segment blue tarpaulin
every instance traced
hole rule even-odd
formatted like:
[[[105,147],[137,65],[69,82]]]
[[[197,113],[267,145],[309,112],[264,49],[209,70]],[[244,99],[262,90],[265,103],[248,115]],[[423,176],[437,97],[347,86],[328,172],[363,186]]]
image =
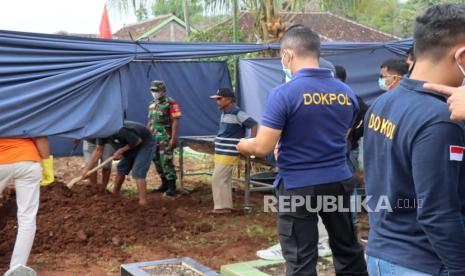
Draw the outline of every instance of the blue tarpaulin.
[[[380,66],[384,61],[390,58],[405,58],[406,52],[412,44],[411,40],[383,43],[322,43],[322,57],[335,65],[340,65],[344,66],[347,72],[347,83],[365,102],[369,104],[378,96],[382,93],[378,86],[378,81]],[[280,58],[264,58],[262,59],[241,59],[239,62],[239,81],[241,96],[240,104],[244,110],[256,119],[259,119],[263,111],[267,96],[270,90],[284,82],[284,77]],[[276,48],[275,44],[272,48]]]
[[[171,43],[137,42],[83,38],[63,36],[0,31],[0,61],[2,65],[0,69],[0,136],[7,137],[50,135],[58,135],[75,138],[108,135],[121,127],[123,119],[123,110],[127,109],[129,87],[123,87],[122,71],[133,60],[158,60],[196,58],[245,53],[267,49],[267,45],[219,43]],[[204,87],[203,83],[196,82],[196,86]],[[178,78],[176,73],[171,78]]]
[[[219,122],[220,113],[215,102],[208,97],[214,94],[219,87],[232,87],[226,61],[207,61],[203,62],[191,61],[160,61],[155,63],[147,62],[132,62],[120,69],[122,88],[125,94],[129,95],[125,114],[127,119],[147,124],[148,105],[153,99],[149,89],[151,80],[164,80],[168,90],[168,95],[176,100],[181,107],[182,117],[180,124],[179,135],[184,136],[215,135],[217,131]],[[52,153],[60,156],[69,155],[74,145],[72,139],[51,137]],[[81,154],[81,147],[80,147],[72,154]]]
[[[220,112],[217,107],[216,101],[210,99],[209,96],[214,95],[219,88],[223,87],[227,87],[231,88],[231,82],[226,62],[220,61],[208,61],[204,62],[188,61],[166,61],[162,62],[157,62],[153,64],[149,62],[133,62],[128,65],[122,73],[124,86],[130,96],[128,104],[127,117],[130,120],[146,123],[149,102],[153,100],[149,89],[151,80],[164,80],[168,90],[168,95],[173,98],[180,104],[182,116],[179,135],[184,136],[213,135],[217,133],[220,116]]]
[[[160,61],[167,60],[212,57],[254,52],[271,49],[279,49],[279,45],[221,43],[187,43],[141,42],[95,39],[66,36],[0,31],[0,127],[0,137],[58,136],[72,138],[106,136],[121,127],[125,112],[129,119],[143,121],[149,96],[147,88],[151,78],[162,78],[167,80],[170,93],[180,101],[184,116],[181,127],[181,135],[203,135],[216,133],[217,110],[214,102],[203,99],[221,86],[230,86],[225,63],[205,63],[201,62],[181,63]],[[387,57],[405,54],[413,41],[406,40],[384,43],[354,43],[334,42],[321,44],[324,57],[336,64],[346,65],[350,82],[355,91],[370,101],[377,95],[374,82],[380,62]],[[262,105],[263,98],[255,97],[253,93],[261,93],[281,82],[280,69],[279,58],[266,65],[260,61],[240,61],[242,101],[255,106]],[[255,68],[256,72],[250,75],[244,69],[247,62],[261,65]],[[253,88],[254,82],[259,82],[257,89]],[[264,72],[270,72],[269,76],[263,76]],[[254,74],[259,79],[250,78]],[[265,65],[270,69],[262,70]],[[156,62],[138,62],[152,60]]]

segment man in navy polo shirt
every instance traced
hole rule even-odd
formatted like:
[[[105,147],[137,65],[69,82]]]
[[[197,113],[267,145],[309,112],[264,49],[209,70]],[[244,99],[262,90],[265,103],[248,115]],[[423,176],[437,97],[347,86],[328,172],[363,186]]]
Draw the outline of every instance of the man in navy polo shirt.
[[[309,203],[312,208],[295,204],[289,211],[279,205],[278,216],[278,229],[283,255],[287,264],[287,275],[316,275],[318,232],[317,223],[319,214],[329,234],[329,242],[333,255],[335,270],[338,275],[367,275],[363,251],[357,242],[352,224],[351,213],[335,211],[327,212],[318,206],[316,197],[333,196],[335,203],[348,208],[350,204],[350,195],[352,191],[346,183],[352,176],[346,161],[346,136],[353,123],[358,110],[358,105],[354,94],[348,86],[335,79],[331,71],[319,68],[320,42],[319,36],[307,27],[300,26],[289,29],[281,43],[281,53],[284,73],[292,80],[273,89],[270,93],[256,140],[241,140],[237,147],[242,154],[249,155],[264,156],[272,152],[279,139],[278,165],[279,171],[275,184],[277,196],[292,204],[292,198],[311,197]]]
[[[464,77],[462,73],[465,60],[465,4],[446,4],[432,7],[416,19],[414,34],[415,44],[415,66],[409,78],[405,78],[401,81],[400,86],[381,96],[373,103],[366,115],[364,149],[366,189],[367,196],[372,196],[367,206],[373,211],[369,213],[370,230],[367,250],[369,275],[465,275],[465,170],[463,162],[465,139],[463,125],[451,121],[446,101],[446,97],[423,87],[424,81],[457,87],[461,85]],[[388,207],[375,210],[379,202]]]

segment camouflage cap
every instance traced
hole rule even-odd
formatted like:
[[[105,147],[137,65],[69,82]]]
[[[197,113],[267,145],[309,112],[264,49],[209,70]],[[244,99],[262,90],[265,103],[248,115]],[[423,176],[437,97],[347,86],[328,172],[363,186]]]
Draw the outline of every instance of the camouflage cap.
[[[164,81],[160,80],[155,80],[151,82],[151,90],[154,91],[166,91],[166,86]]]

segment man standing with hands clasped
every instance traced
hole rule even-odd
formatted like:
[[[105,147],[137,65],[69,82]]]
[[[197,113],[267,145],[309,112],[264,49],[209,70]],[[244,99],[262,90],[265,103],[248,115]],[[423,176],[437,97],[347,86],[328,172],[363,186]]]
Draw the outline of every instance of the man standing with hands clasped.
[[[233,167],[239,162],[239,153],[235,147],[241,138],[245,137],[245,133],[247,128],[251,130],[251,137],[255,137],[257,129],[257,125],[256,121],[238,107],[235,103],[236,98],[234,92],[229,88],[220,88],[215,95],[209,97],[216,100],[218,107],[222,112],[218,134],[215,139],[215,155],[214,159],[215,165],[212,180],[212,187],[214,207],[209,213],[215,215],[225,215],[231,213],[233,208],[232,195],[232,175]]]

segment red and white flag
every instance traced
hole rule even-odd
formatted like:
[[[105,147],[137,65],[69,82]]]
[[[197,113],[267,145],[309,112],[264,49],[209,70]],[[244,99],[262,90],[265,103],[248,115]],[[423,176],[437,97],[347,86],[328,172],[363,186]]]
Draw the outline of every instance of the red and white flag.
[[[450,147],[450,160],[455,161],[463,161],[464,149],[464,147],[452,145]]]
[[[97,39],[98,38],[112,39],[112,35],[111,31],[110,26],[107,9],[105,4],[99,30],[99,35],[97,35]]]

